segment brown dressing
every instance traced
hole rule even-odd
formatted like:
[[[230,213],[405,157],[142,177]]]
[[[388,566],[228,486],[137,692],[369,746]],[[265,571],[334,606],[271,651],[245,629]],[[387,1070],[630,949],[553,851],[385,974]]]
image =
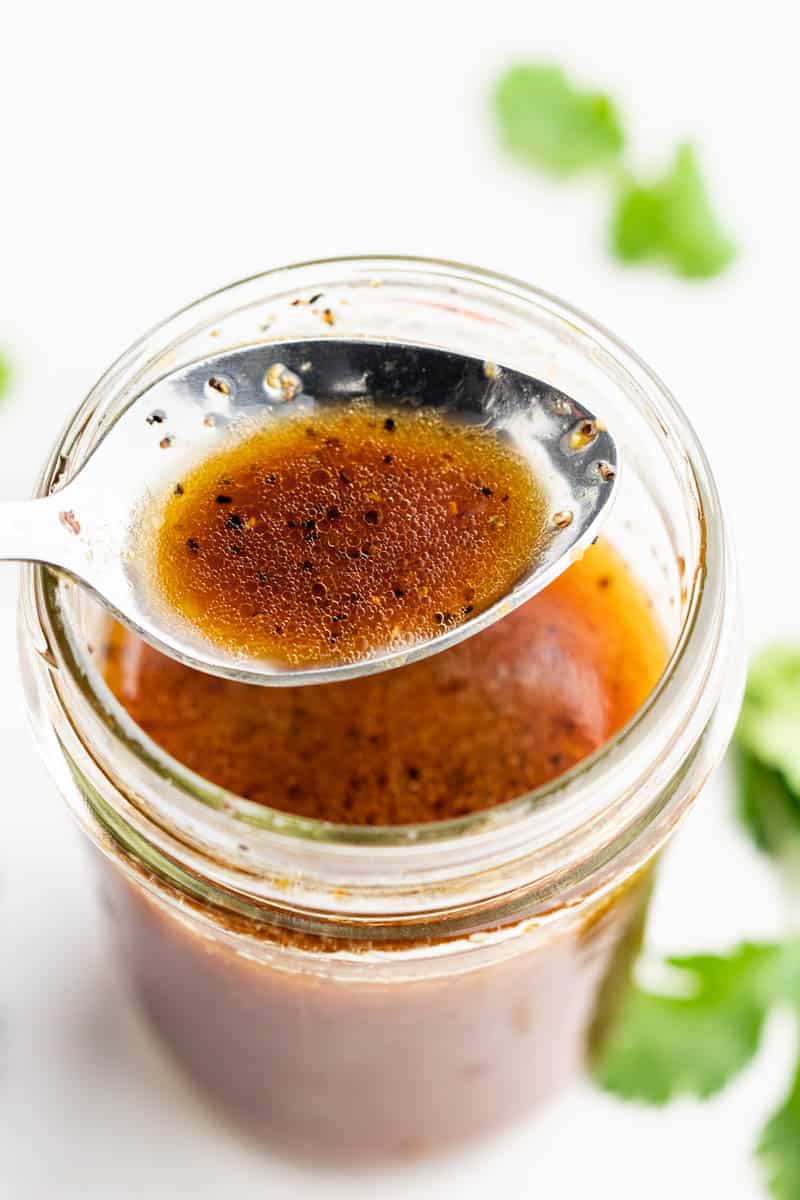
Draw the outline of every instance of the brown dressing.
[[[589,1040],[599,1038],[620,996],[639,940],[650,878],[631,879],[573,919],[562,913],[554,930],[469,970],[426,969],[420,977],[364,971],[357,979],[336,974],[334,951],[369,949],[275,925],[248,929],[247,949],[192,928],[185,899],[172,910],[102,861],[103,886],[127,965],[153,1022],[186,1068],[244,1129],[302,1154],[359,1161],[418,1152],[503,1126],[555,1092],[576,1070]],[[322,687],[258,688],[191,671],[115,627],[105,669],[112,688],[137,722],[162,746],[197,772],[243,796],[290,812],[352,823],[401,823],[453,817],[501,803],[563,772],[610,738],[641,706],[664,668],[668,650],[646,599],[615,550],[601,541],[553,584],[520,609],[462,644],[399,670]],[[251,948],[261,938],[306,956],[304,970],[257,959]]]
[[[608,740],[639,708],[662,672],[667,656],[666,644],[646,598],[615,551],[602,540],[545,591],[485,631],[444,652],[398,670],[321,687],[258,688],[196,672],[160,654],[117,626],[111,635],[106,666],[109,685],[140,726],[176,758],[210,780],[239,795],[285,811],[342,823],[397,824],[451,818],[503,803],[563,773]]]
[[[210,640],[227,651],[299,665],[350,661],[384,648],[433,636],[481,611],[505,594],[530,564],[546,533],[546,497],[522,456],[495,435],[451,423],[433,412],[379,407],[366,401],[269,426],[207,460],[179,482],[167,502],[155,547],[157,586],[169,605]]]
[[[185,899],[172,910],[102,860],[101,877],[127,967],[158,1030],[186,1068],[243,1129],[305,1155],[358,1161],[412,1153],[465,1139],[511,1122],[563,1085],[611,1017],[638,946],[649,887],[648,875],[633,878],[573,919],[563,914],[550,935],[521,940],[515,952],[454,972],[428,965],[423,975],[336,975],[334,950],[369,950],[276,925],[250,927],[244,952],[226,936],[192,928]],[[361,824],[424,822],[486,809],[561,774],[609,739],[641,706],[664,668],[668,650],[648,602],[615,550],[601,541],[544,592],[485,631],[437,655],[398,670],[321,687],[259,688],[193,672],[115,626],[108,645],[106,675],[113,690],[137,722],[165,749],[202,775],[251,800],[310,817]],[[306,956],[303,970],[255,957],[251,947],[262,939]]]

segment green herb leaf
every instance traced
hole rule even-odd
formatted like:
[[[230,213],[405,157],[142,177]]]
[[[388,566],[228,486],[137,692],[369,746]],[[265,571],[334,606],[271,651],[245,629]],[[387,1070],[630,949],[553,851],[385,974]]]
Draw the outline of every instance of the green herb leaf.
[[[694,147],[687,142],[678,148],[672,165],[663,177],[652,186],[642,186],[630,179],[625,183],[618,198],[612,229],[612,245],[616,254],[625,261],[634,262],[649,258],[659,258],[665,261],[678,273],[690,277],[711,277],[721,272],[735,256],[735,245],[721,228],[710,201]]]
[[[800,868],[800,798],[789,788],[780,772],[761,763],[757,758],[738,746],[735,758],[738,793],[738,811],[743,824],[758,847],[778,859],[788,869]]]
[[[670,958],[666,963],[673,989],[663,992],[632,988],[594,1065],[599,1083],[622,1097],[658,1104],[685,1093],[704,1098],[719,1090],[750,1060],[757,1049],[765,1019],[773,1005],[790,1003],[800,1026],[800,939],[795,937],[780,944],[744,944],[729,954]],[[762,652],[752,663],[736,738],[736,760],[739,814],[755,842],[786,866],[800,868],[800,646],[778,644]],[[800,1195],[800,1062],[789,1095],[764,1128],[757,1149],[771,1194],[777,1200],[796,1200]]]
[[[638,186],[632,182],[628,182],[619,200],[613,231],[613,243],[616,254],[623,260],[633,262],[644,258],[653,252],[653,248],[659,242],[662,216],[662,206],[660,198],[654,190]]]
[[[750,667],[744,699],[736,736],[738,745],[763,765],[774,769],[780,773],[789,789],[800,797],[800,646],[778,644],[768,648],[755,658]]]
[[[764,1168],[771,1195],[777,1200],[796,1200],[800,1195],[800,1069],[798,1069],[789,1094],[784,1103],[771,1118],[764,1129],[758,1143],[757,1152]]]
[[[0,402],[4,399],[9,389],[12,373],[10,364],[6,356],[0,350]]]
[[[742,710],[737,728],[735,761],[738,792],[738,811],[745,827],[757,845],[776,859],[789,875],[800,878],[800,646],[777,644],[766,649],[751,663]]]
[[[620,119],[612,100],[604,93],[580,90],[572,85],[562,70],[550,65],[521,65],[512,68],[503,75],[495,92],[495,110],[505,144],[511,152],[541,168],[565,176],[609,161],[619,153],[625,142]]]
[[[633,987],[593,1067],[600,1085],[623,1097],[660,1105],[676,1096],[688,1093],[704,1099],[721,1089],[756,1053],[764,1020],[772,1004],[784,995],[797,950],[770,944],[743,944],[728,955],[696,955],[667,959],[676,986],[669,994]]]

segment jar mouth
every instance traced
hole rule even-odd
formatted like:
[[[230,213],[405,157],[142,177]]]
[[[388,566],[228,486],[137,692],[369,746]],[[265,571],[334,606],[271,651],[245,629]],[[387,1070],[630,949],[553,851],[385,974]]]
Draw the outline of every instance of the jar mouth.
[[[43,634],[52,685],[84,750],[88,740],[75,705],[81,705],[120,761],[138,761],[181,802],[183,817],[193,823],[192,843],[225,863],[221,875],[239,880],[261,873],[278,848],[314,846],[319,852],[338,855],[342,873],[351,872],[364,847],[387,853],[379,861],[413,852],[427,878],[438,875],[435,856],[444,846],[457,847],[463,869],[489,857],[498,866],[526,855],[540,882],[553,881],[568,864],[573,874],[583,872],[600,857],[606,862],[647,828],[664,836],[682,810],[671,783],[691,758],[717,708],[737,618],[732,558],[719,499],[706,457],[686,416],[659,378],[621,341],[584,314],[559,299],[513,278],[447,261],[396,256],[358,256],[301,263],[257,275],[209,294],[153,327],[105,373],[69,423],[42,475],[39,492],[44,495],[75,470],[101,433],[110,403],[126,402],[146,385],[146,374],[174,360],[178,345],[207,331],[214,321],[237,317],[259,304],[331,277],[365,288],[371,278],[401,289],[424,277],[443,293],[454,309],[466,319],[480,302],[498,305],[498,327],[506,312],[539,314],[554,329],[553,340],[573,338],[582,357],[596,360],[637,396],[652,434],[659,436],[680,490],[696,550],[682,587],[680,623],[670,657],[657,685],[627,724],[592,754],[554,780],[495,807],[454,819],[401,826],[340,825],[269,808],[217,787],[167,754],[135,724],[108,688],[69,617],[67,594],[74,586],[43,567],[23,568],[37,611],[39,641]],[[262,839],[255,862],[233,863],[243,829]],[[265,330],[261,340],[281,340],[281,333]],[[205,810],[214,826],[199,834]],[[185,819],[177,842],[186,844]],[[106,760],[102,771],[118,774]],[[480,318],[491,327],[491,314]]]

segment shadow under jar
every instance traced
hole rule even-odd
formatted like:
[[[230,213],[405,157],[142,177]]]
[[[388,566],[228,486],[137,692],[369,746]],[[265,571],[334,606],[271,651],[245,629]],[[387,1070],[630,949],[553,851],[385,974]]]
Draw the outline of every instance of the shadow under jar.
[[[248,1132],[323,1158],[372,1159],[428,1149],[487,1132],[524,1114],[568,1080],[608,1021],[638,944],[655,857],[724,751],[736,715],[743,676],[736,589],[727,531],[707,462],[685,418],[659,380],[623,344],[567,305],[516,281],[441,261],[365,258],[304,264],[260,275],[201,300],[165,322],[126,353],[98,383],[64,433],[41,479],[42,494],[72,476],[125,402],[168,369],[245,342],[329,335],[420,342],[498,362],[546,380],[596,411],[615,432],[626,467],[603,539],[637,582],[663,646],[664,672],[648,681],[636,711],[608,736],[591,739],[567,771],[511,798],[505,793],[461,815],[413,824],[343,824],[287,811],[279,777],[264,776],[257,802],[206,778],[166,752],[170,740],[137,724],[123,705],[125,681],[107,674],[108,619],[77,586],[43,568],[25,567],[22,582],[20,636],[25,685],[41,747],[62,791],[94,847],[93,857],[126,969],[158,1032],[193,1076]],[[414,726],[413,690],[405,710],[378,711],[376,720]],[[485,644],[488,668],[501,633]]]

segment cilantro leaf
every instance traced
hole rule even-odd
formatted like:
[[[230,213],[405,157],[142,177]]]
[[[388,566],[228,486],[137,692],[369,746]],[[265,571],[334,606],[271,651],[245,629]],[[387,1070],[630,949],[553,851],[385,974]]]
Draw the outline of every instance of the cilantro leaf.
[[[800,1193],[800,1069],[798,1069],[786,1100],[770,1119],[762,1132],[757,1148],[757,1153],[763,1166],[770,1191],[775,1200],[796,1200]]]
[[[764,650],[752,662],[735,738],[739,817],[755,843],[777,860],[790,876],[800,877],[800,709],[800,646],[777,644]]]
[[[0,350],[0,402],[4,399],[9,389],[12,373],[9,361],[5,355]]]
[[[735,758],[738,794],[738,813],[746,829],[757,846],[783,863],[788,869],[800,865],[800,798],[789,788],[780,772],[763,764],[759,759],[738,746]]]
[[[768,1008],[785,992],[788,967],[785,948],[771,944],[743,944],[729,954],[671,957],[666,963],[682,986],[669,993],[655,992],[633,986],[593,1067],[602,1087],[624,1098],[660,1105],[683,1093],[705,1098],[720,1090],[755,1055]]]
[[[625,141],[619,116],[611,98],[600,92],[580,90],[573,85],[561,69],[550,65],[518,65],[508,70],[501,78],[494,94],[495,112],[505,144],[511,152],[539,167],[559,175],[567,176],[583,169],[606,163],[619,153]]]
[[[626,143],[621,120],[613,100],[605,93],[577,88],[560,68],[546,64],[519,64],[504,72],[494,92],[494,110],[501,136],[508,150],[534,166],[567,177],[585,168],[614,165]],[[685,277],[709,278],[720,273],[736,255],[734,243],[720,225],[704,182],[694,146],[686,141],[678,147],[671,165],[660,179],[645,186],[628,175],[619,187],[611,234],[611,246],[618,257],[627,263],[657,258]]]
[[[635,262],[648,256],[659,240],[662,209],[660,197],[654,189],[642,187],[629,180],[618,202],[613,231],[613,246],[616,253],[623,261]]]
[[[628,178],[619,194],[612,227],[612,248],[623,261],[634,262],[649,258],[661,258],[680,274],[691,277],[711,277],[721,272],[735,256],[735,244],[721,228],[712,206],[700,169],[696,151],[689,142],[678,147],[673,163],[661,179],[649,186],[643,186]]]
[[[699,955],[666,960],[678,985],[664,992],[632,988],[593,1067],[600,1084],[623,1097],[659,1104],[687,1092],[703,1099],[719,1090],[754,1056],[769,1009],[779,1004],[791,1004],[800,1032],[800,938],[794,937],[778,944],[744,944],[727,955]],[[762,652],[752,663],[736,737],[736,759],[739,813],[753,840],[785,866],[800,867],[800,646],[778,644]],[[774,1200],[796,1200],[800,1195],[800,1059],[788,1097],[765,1125],[757,1149]]]
[[[768,648],[755,658],[750,667],[744,699],[736,736],[738,745],[765,766],[781,772],[787,787],[800,798],[800,646],[776,644]]]

